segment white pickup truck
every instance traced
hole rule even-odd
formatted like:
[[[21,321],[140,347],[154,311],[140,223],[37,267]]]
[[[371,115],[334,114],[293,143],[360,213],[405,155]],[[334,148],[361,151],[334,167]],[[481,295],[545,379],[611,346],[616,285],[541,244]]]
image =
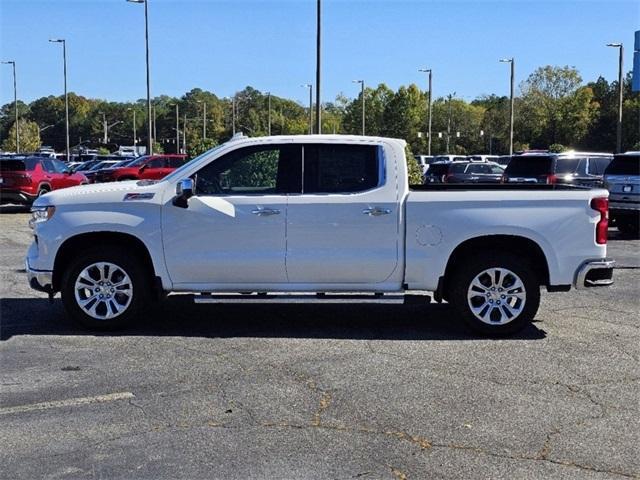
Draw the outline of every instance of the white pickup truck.
[[[48,193],[34,201],[31,223],[35,238],[27,254],[26,268],[31,286],[52,296],[59,291],[68,314],[89,328],[117,328],[134,319],[152,301],[172,292],[191,292],[197,302],[252,301],[330,301],[348,298],[382,301],[416,290],[433,292],[434,300],[450,302],[459,316],[477,331],[494,336],[518,331],[535,317],[539,304],[541,285],[552,291],[612,284],[613,261],[606,259],[608,191],[548,185],[460,185],[408,186],[405,141],[385,138],[329,135],[234,138],[195,159],[159,182],[134,181],[74,187]]]

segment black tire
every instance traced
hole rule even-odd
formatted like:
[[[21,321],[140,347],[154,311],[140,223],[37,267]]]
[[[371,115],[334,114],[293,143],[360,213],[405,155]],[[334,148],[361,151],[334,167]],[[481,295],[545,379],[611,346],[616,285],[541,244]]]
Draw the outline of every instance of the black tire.
[[[39,197],[45,194],[50,192],[50,190],[46,187],[40,187],[37,194],[37,197]]]
[[[88,328],[96,330],[112,330],[121,328],[134,322],[142,310],[148,303],[150,299],[150,275],[141,263],[120,248],[113,246],[105,246],[98,248],[92,248],[79,253],[68,265],[63,275],[61,292],[63,304],[68,313],[75,321]],[[94,311],[95,317],[88,313],[80,306],[76,297],[76,283],[79,279],[79,275],[87,268],[94,264],[103,262],[111,264],[119,269],[110,268],[107,281],[115,283],[101,286],[97,284],[100,277],[100,270],[95,268],[88,271],[94,284],[78,291],[79,298],[85,297],[85,301],[95,297],[97,306],[89,302],[85,305]],[[94,286],[104,292],[104,296],[111,295],[109,298],[99,299],[95,296],[99,294],[93,290]],[[131,288],[131,295],[127,294],[126,284]],[[124,281],[126,285],[116,286],[119,281]],[[86,292],[94,294],[90,297]],[[122,274],[127,275],[128,281]],[[121,313],[117,313],[121,307]],[[83,285],[87,282],[82,281]]]
[[[530,262],[512,253],[492,252],[494,253],[480,253],[472,258],[465,258],[454,270],[448,282],[449,288],[449,301],[462,319],[473,331],[489,336],[504,336],[520,331],[532,321],[538,310],[540,299],[540,283]],[[510,270],[513,275],[507,274],[500,279],[497,287],[492,287],[491,277],[485,274],[480,278],[482,286],[486,285],[486,292],[477,287],[473,289],[473,299],[468,299],[474,279],[484,272],[495,268]],[[488,315],[484,321],[477,317],[472,310],[472,301],[478,309],[487,307],[487,310],[480,310],[479,315]],[[523,289],[513,288],[516,278],[521,281]],[[524,302],[520,304],[516,295],[521,295],[521,289],[525,294]],[[507,312],[517,311],[521,309],[509,319]],[[493,320],[499,316],[501,320]],[[505,289],[498,291],[498,287]],[[503,286],[500,282],[505,282]]]

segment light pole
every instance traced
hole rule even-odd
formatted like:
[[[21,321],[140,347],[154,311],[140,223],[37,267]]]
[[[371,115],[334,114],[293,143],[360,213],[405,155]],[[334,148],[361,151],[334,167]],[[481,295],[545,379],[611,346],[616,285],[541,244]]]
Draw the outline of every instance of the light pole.
[[[271,136],[271,93],[269,92],[267,92],[268,106],[268,136]]]
[[[63,62],[64,84],[65,107],[65,111],[66,151],[66,160],[70,162],[70,153],[69,130],[69,110],[68,105],[67,82],[67,72],[66,49],[66,39],[49,39],[49,42],[54,43],[62,43],[63,49]]]
[[[148,135],[147,142],[147,152],[149,155],[153,154],[152,131],[152,117],[151,106],[150,83],[150,72],[149,49],[149,40],[148,17],[148,0],[127,0],[127,2],[134,3],[140,3],[144,4],[145,24],[145,39],[146,61],[146,78],[147,100],[147,131]]]
[[[359,83],[361,86],[361,106],[362,110],[361,115],[361,124],[362,136],[366,135],[365,134],[365,84],[364,80],[353,80],[352,83]]]
[[[622,123],[623,101],[623,43],[610,43],[606,46],[620,49],[619,50],[619,60],[618,83],[618,114],[616,136],[616,153],[622,153]]]
[[[432,126],[432,69],[428,69],[420,69],[417,71],[421,72],[428,73],[428,133],[428,150],[427,154],[431,156]]]
[[[321,122],[321,0],[317,0],[317,36],[316,69],[316,131],[319,135],[322,133]]]
[[[8,64],[12,65],[13,71],[14,100],[15,118],[15,133],[16,149],[16,153],[20,153],[20,149],[19,146],[20,142],[18,116],[17,92],[16,75],[16,70],[15,61],[2,61],[2,64]]]
[[[301,85],[301,87],[310,89],[309,90],[309,134],[313,134],[313,103],[312,105],[313,98],[312,94],[313,86],[312,84],[305,84]]]
[[[514,70],[515,66],[514,57],[504,59],[500,59],[499,62],[504,63],[510,63],[510,132],[509,151],[509,155],[513,155],[513,149],[514,127]]]
[[[137,155],[137,144],[136,123],[136,112],[135,108],[129,108],[126,110],[128,110],[132,111],[133,115],[133,143],[134,149]]]
[[[154,104],[153,109],[153,141],[157,141],[157,134],[156,111],[156,107]]]

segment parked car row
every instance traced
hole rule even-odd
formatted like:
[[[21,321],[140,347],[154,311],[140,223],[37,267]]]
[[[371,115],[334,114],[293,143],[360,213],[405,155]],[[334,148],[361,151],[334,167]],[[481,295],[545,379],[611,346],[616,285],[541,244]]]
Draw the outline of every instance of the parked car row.
[[[0,203],[10,203],[31,204],[38,196],[51,191],[76,185],[102,182],[145,179],[158,181],[186,162],[186,155],[162,154],[137,157],[124,158],[117,156],[104,156],[79,163],[65,163],[54,158],[35,156],[12,156],[0,157]]]
[[[447,154],[434,156],[428,155],[415,155],[414,158],[422,170],[423,175],[426,175],[431,165],[436,164],[454,162],[493,162],[506,167],[512,157],[508,155],[487,155],[483,154],[471,155],[451,155]]]

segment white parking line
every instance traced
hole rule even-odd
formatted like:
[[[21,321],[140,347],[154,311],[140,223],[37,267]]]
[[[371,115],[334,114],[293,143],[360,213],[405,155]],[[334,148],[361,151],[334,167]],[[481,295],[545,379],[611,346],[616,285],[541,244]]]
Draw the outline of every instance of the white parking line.
[[[120,392],[103,395],[75,398],[64,400],[45,402],[27,405],[23,405],[10,407],[0,408],[0,415],[19,413],[71,406],[76,406],[97,403],[102,403],[126,399],[136,397],[132,392]]]

